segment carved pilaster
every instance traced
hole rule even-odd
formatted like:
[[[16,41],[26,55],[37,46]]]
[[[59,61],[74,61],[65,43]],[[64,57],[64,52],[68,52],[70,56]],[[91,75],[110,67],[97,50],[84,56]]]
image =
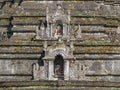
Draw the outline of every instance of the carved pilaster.
[[[67,35],[67,29],[65,23],[63,23],[63,37],[66,37]]]
[[[44,41],[44,44],[43,44],[45,52],[46,52],[47,47],[48,45],[47,46],[47,41]]]
[[[38,62],[37,64],[36,62],[33,66],[33,76],[34,80],[39,80],[40,78],[39,70],[40,70]]]
[[[36,28],[36,39],[40,39],[39,29],[37,25]]]
[[[54,68],[53,61],[49,61],[48,64],[49,62],[49,69],[48,73],[49,71],[48,78],[49,80],[53,80],[54,72]]]
[[[78,27],[77,38],[80,39],[81,37],[81,28],[79,24]]]
[[[69,61],[67,60],[65,61],[64,62],[64,80],[69,80]]]
[[[120,33],[120,27],[118,27],[117,32],[119,35]]]
[[[51,29],[51,33],[50,34],[52,39],[53,37],[53,25],[52,23],[50,27]]]
[[[46,32],[45,27],[43,22],[40,27],[41,33],[41,38],[44,38],[46,34]]]

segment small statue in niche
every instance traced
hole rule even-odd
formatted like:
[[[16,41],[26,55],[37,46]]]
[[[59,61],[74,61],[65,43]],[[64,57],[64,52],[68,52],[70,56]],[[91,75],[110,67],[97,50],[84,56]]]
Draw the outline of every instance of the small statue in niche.
[[[64,75],[63,74],[62,67],[61,66],[57,64],[55,67],[55,75],[60,76]]]
[[[56,38],[62,37],[63,33],[62,27],[59,25],[58,24],[56,30],[55,35]]]

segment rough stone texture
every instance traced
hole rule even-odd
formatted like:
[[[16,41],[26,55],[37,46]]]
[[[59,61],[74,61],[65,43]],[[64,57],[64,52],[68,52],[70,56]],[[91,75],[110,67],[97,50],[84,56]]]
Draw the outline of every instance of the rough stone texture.
[[[40,89],[41,90],[119,90],[120,88],[108,87],[56,87],[50,88],[52,87],[47,87],[43,88],[45,87],[35,86],[36,87],[32,86],[34,87],[30,86],[32,87],[27,88],[29,87],[12,87],[0,89],[1,90],[6,89],[10,90],[8,89],[12,90],[16,90],[14,89],[21,90],[21,89],[28,90],[34,90],[32,89],[36,90]]]
[[[34,90],[32,89],[38,90],[38,89],[42,90],[40,89],[45,90],[57,90],[55,89],[60,90],[70,90],[68,89],[72,90],[74,89],[75,90],[112,90],[116,89],[114,90],[119,90],[119,85],[118,84],[120,83],[116,83],[108,82],[110,83],[106,82],[95,82],[87,81],[89,82],[81,81],[53,81],[55,82],[51,81],[50,82],[48,81],[40,81],[36,82],[32,81],[31,82],[27,81],[28,82],[23,82],[19,81],[18,83],[14,82],[1,82],[1,86],[7,86],[2,89],[8,89],[12,88],[20,90],[18,89],[23,89],[27,90],[25,89],[32,90],[30,89]],[[112,87],[113,85],[118,86],[118,87]],[[35,85],[36,86],[31,86],[31,85]],[[13,87],[8,87],[11,86]],[[96,86],[97,84],[97,88]],[[23,87],[20,87],[21,86]]]
[[[108,81],[119,82],[119,74],[120,76],[119,72],[116,71],[119,71],[119,68],[117,69],[116,67],[120,67],[118,66],[120,65],[116,66],[114,65],[116,65],[115,62],[115,61],[105,61],[101,60],[97,61],[91,61],[87,60],[86,62],[84,61],[74,61],[70,63],[70,66],[69,71],[70,69],[69,74],[70,81],[71,80],[78,80],[76,81],[80,80],[84,80],[87,81],[85,80],[93,81],[97,81],[95,80],[100,81]],[[46,66],[44,66],[39,67],[38,65],[39,70],[37,70],[42,72],[38,72],[41,73],[41,75],[45,73],[42,71],[42,68],[44,68],[47,66],[45,65]],[[47,76],[46,76],[42,78],[41,79],[45,80]],[[120,64],[119,63],[119,61],[116,61],[116,63]]]
[[[113,64],[114,64],[113,68],[114,66],[114,73],[116,74],[120,74],[120,65],[119,67],[120,61],[115,60]]]
[[[34,80],[47,80],[48,78],[48,77],[47,74],[48,76],[47,70],[48,66],[45,62],[43,67],[43,65],[38,65],[40,64],[36,63],[32,65],[34,66],[32,68],[33,72],[34,75],[33,76]]]
[[[87,15],[95,13],[93,14],[97,15],[96,14],[100,15],[104,13],[104,15],[118,15],[118,16],[120,15],[119,10],[119,4],[118,6],[114,6],[114,2],[113,5],[106,5],[104,1],[104,4],[103,2],[99,3],[92,1],[86,1],[88,2],[80,1],[74,1],[76,2],[72,1],[71,2],[70,1],[66,2],[63,2],[63,4],[66,10],[67,7],[72,8],[70,9],[74,11],[72,14],[75,15],[84,14],[82,15],[89,14]],[[48,2],[44,1],[23,1],[20,7],[17,6],[17,3],[13,4],[9,12],[9,13],[13,15],[19,14],[18,15],[26,14],[27,15],[33,14],[31,15],[45,15],[45,12],[41,12],[46,9],[45,8],[46,3],[50,3],[49,4],[54,7],[50,7],[54,9],[55,9],[55,3],[57,2],[51,1]],[[5,7],[7,7],[3,9],[5,9],[6,14],[7,13],[8,13],[8,11],[6,13],[6,11],[9,7],[9,2],[8,5],[6,3]],[[78,12],[74,12],[76,11],[74,10],[79,10]],[[71,6],[68,5],[71,4]],[[79,6],[77,5],[78,3],[79,5]]]
[[[63,5],[65,9],[70,8],[72,17],[70,18],[72,19],[71,24],[76,24],[74,25],[80,24],[82,32],[82,36],[81,41],[74,42],[75,48],[74,54],[77,58],[77,60],[70,63],[70,80],[76,80],[83,81],[81,80],[92,81],[98,81],[119,82],[120,80],[120,42],[111,42],[110,40],[109,33],[119,30],[120,22],[120,6],[114,4],[119,4],[119,2],[117,1],[112,1],[110,2],[106,0],[102,1],[71,1],[63,2]],[[39,20],[41,20],[45,21],[45,10],[46,2],[50,5],[53,10],[56,8],[55,5],[55,1],[37,1],[23,0],[23,1],[20,6],[18,6],[18,2],[14,1],[16,2],[10,7],[9,6],[11,2],[12,1],[6,0],[8,1],[2,0],[0,2],[1,3],[6,2],[6,4],[1,8],[0,23],[0,31],[4,31],[5,30],[9,36],[7,40],[0,42],[0,81],[31,81],[32,77],[32,65],[40,60],[41,52],[42,52],[43,42],[41,41],[34,41],[33,39],[35,35],[35,26],[39,25]],[[75,87],[70,87],[70,89],[79,90],[119,90],[120,88],[116,88],[115,89],[116,85],[113,85],[113,87],[79,87],[75,89],[73,88]],[[10,89],[14,89],[14,90],[18,89],[23,89],[28,90],[28,87],[16,88],[18,87],[12,87],[8,88],[4,88],[0,90]],[[45,66],[40,66],[39,69],[40,69],[39,73],[43,75],[40,76],[44,76],[44,70],[43,72]],[[57,89],[60,90],[65,90],[66,88],[59,87],[51,88],[51,90]],[[31,85],[31,90],[35,89],[39,89],[39,87],[32,87]],[[49,45],[50,45],[54,42],[49,41]],[[68,6],[70,2],[71,6]],[[83,69],[88,69],[84,72],[85,70]],[[39,78],[43,79],[42,77]],[[47,90],[46,87],[45,90]]]
[[[70,64],[70,73],[69,71],[70,74],[70,78],[69,76],[70,80],[78,80],[79,76],[78,75],[79,71],[78,67],[79,68],[78,64],[79,65],[77,62],[73,62],[71,63]]]
[[[32,72],[32,67],[31,67],[33,63],[36,63],[38,61],[36,60],[32,61],[34,60],[23,60],[25,61],[21,60],[13,60],[15,61],[11,60],[0,60],[0,66],[1,70],[0,68],[0,74],[9,74],[7,75],[12,74],[31,74]]]

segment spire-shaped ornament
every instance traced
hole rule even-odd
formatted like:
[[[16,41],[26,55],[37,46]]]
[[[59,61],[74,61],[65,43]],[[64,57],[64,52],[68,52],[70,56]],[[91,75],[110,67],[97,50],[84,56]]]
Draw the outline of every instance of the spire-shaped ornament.
[[[78,28],[78,33],[77,38],[80,39],[81,37],[81,28],[80,23],[78,26],[79,30]]]
[[[55,13],[55,17],[56,16],[63,14],[63,12],[62,3],[58,2],[60,3],[57,3],[57,9]]]
[[[38,26],[36,26],[36,37],[34,38],[39,39],[40,39],[40,31]]]
[[[118,26],[117,33],[120,34],[120,26]]]
[[[45,27],[43,21],[40,27],[41,33],[41,37],[44,38],[46,33],[45,31]]]
[[[46,21],[48,22],[49,17],[48,13],[49,15],[49,9],[47,5],[46,10]]]
[[[68,18],[70,24],[71,18],[71,13],[69,9],[68,12]]]
[[[46,35],[49,39],[51,31],[50,29],[49,20],[50,19],[49,14],[49,8],[47,4],[46,9],[46,16],[47,26],[46,31]]]

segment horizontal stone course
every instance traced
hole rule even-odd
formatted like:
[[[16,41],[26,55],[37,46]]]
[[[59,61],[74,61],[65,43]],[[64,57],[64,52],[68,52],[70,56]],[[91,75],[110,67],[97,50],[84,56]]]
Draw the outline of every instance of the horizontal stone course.
[[[100,81],[102,82],[94,81],[32,81],[20,82],[20,80],[17,84],[17,82],[10,82],[12,83],[6,82],[0,82],[1,84],[1,86],[7,86],[7,87],[11,86],[15,87],[13,86],[29,86],[33,85],[37,86],[41,85],[39,86],[60,86],[58,87],[63,86],[74,86],[81,87],[79,86],[86,87],[84,86],[88,87],[92,86],[90,87],[97,87],[95,86],[102,87],[119,87],[119,82],[106,82]]]
[[[42,59],[41,58],[41,53],[43,50],[43,40],[34,40],[35,33],[36,27],[40,24],[39,20],[43,20],[45,23],[45,13],[46,1],[23,0],[23,2],[18,7],[19,2],[15,0],[15,3],[11,3],[11,1],[6,1],[4,0],[0,2],[6,2],[2,9],[4,12],[0,17],[0,31],[4,30],[8,32],[11,36],[4,42],[0,42],[0,89],[5,87],[9,89],[13,88],[17,90],[22,89],[31,89],[31,90],[40,88],[45,86],[44,90],[48,88],[52,90],[64,90],[66,89],[75,90],[119,90],[120,88],[120,72],[119,68],[120,60],[120,42],[111,42],[108,36],[109,33],[118,31],[118,26],[120,26],[120,9],[118,5],[115,6],[115,4],[119,4],[119,2],[114,0],[110,1],[105,0],[99,1],[94,1],[90,0],[86,1],[72,1],[64,2],[63,5],[65,9],[70,8],[71,12],[71,25],[75,23],[75,26],[80,25],[82,32],[82,38],[74,42],[75,48],[73,53],[76,58],[76,65],[72,65],[75,67],[79,64],[85,63],[85,67],[87,67],[87,64],[90,64],[88,71],[85,75],[90,80],[82,81],[77,81],[79,77],[77,75],[73,76],[76,80],[76,81],[62,81],[34,81],[32,76],[33,74],[33,64],[37,63],[41,63]],[[56,2],[52,3],[53,1],[49,2],[47,1],[50,5],[53,10],[57,7],[54,7]],[[56,41],[54,40],[50,40],[48,45],[53,45]],[[75,68],[74,71],[79,70],[78,74],[83,71],[82,68]],[[43,67],[44,66],[40,66],[39,69]],[[71,3],[71,6],[67,5]],[[70,61],[74,63],[74,61]]]

